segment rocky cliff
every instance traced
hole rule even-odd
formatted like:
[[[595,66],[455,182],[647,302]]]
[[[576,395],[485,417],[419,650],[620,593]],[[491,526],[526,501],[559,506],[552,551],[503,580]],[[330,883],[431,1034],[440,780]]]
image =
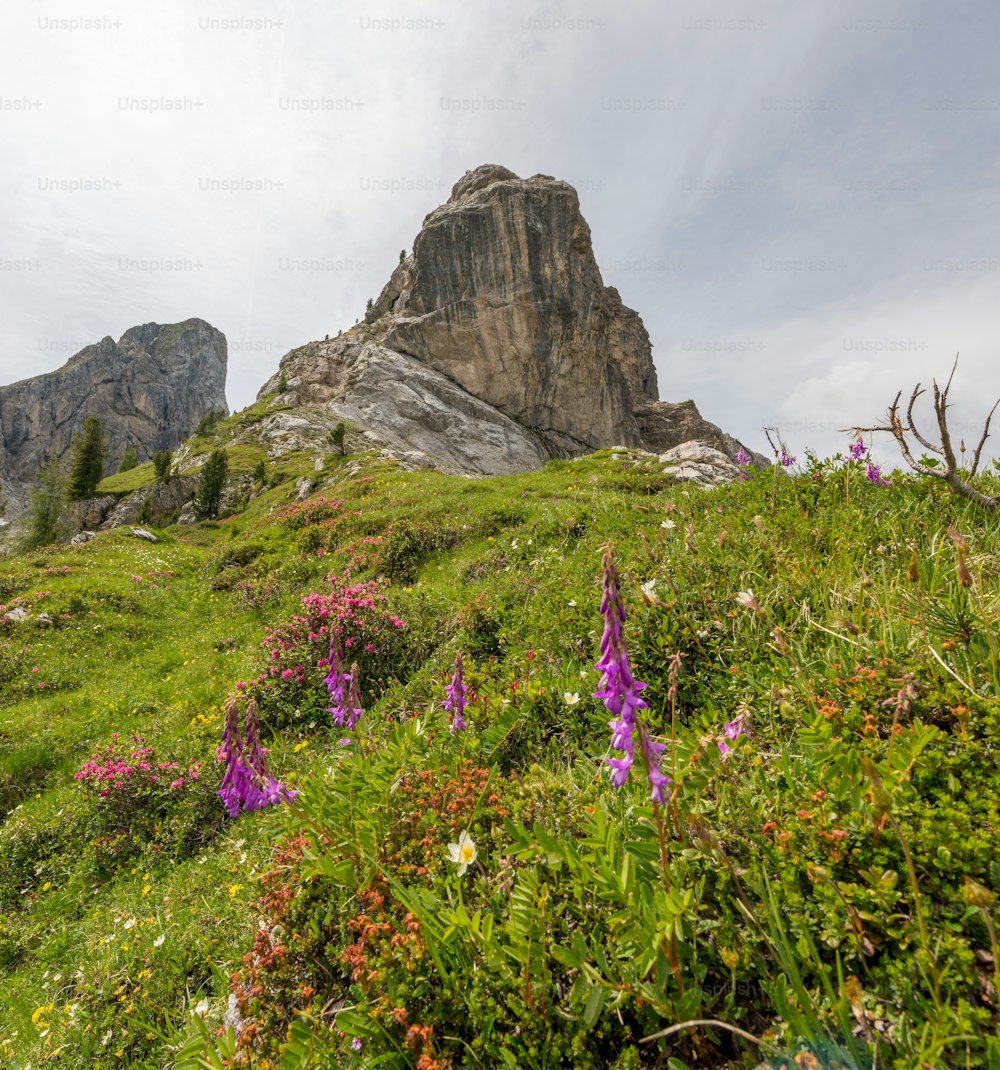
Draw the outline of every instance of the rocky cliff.
[[[151,323],[131,328],[115,343],[110,336],[78,352],[59,370],[0,388],[0,481],[16,498],[18,489],[33,481],[45,460],[64,458],[74,436],[89,415],[101,418],[108,449],[107,471],[115,471],[126,449],[133,446],[141,462],[150,459],[157,450],[173,449],[193,433],[201,419],[214,409],[226,409],[225,390],[227,351],[225,336],[201,319],[190,319],[181,323],[164,325]]]
[[[370,442],[448,470],[494,475],[536,467],[552,457],[571,457],[600,448],[622,445],[664,452],[686,439],[670,439],[669,429],[690,428],[659,409],[657,382],[649,337],[638,313],[624,306],[616,289],[604,285],[575,189],[544,174],[523,180],[504,167],[486,164],[467,173],[456,183],[447,202],[426,216],[409,256],[402,259],[359,325],[337,338],[300,347],[282,359],[279,371],[260,391],[261,399],[284,387],[283,401],[299,414],[273,417],[275,441],[283,435],[282,422],[301,420],[304,407],[318,426],[344,419],[364,432]],[[721,430],[699,419],[698,438],[727,445]]]
[[[448,201],[426,217],[409,256],[400,262],[361,324],[335,340],[303,347],[287,355],[259,396],[272,393],[283,378],[291,404],[321,406],[333,417],[356,423],[377,444],[421,453],[445,469],[492,474],[535,468],[553,456],[572,456],[609,445],[641,445],[632,406],[657,399],[656,378],[649,339],[638,315],[623,305],[616,289],[604,286],[575,189],[546,175],[522,180],[504,167],[486,165],[466,174],[455,186]]]

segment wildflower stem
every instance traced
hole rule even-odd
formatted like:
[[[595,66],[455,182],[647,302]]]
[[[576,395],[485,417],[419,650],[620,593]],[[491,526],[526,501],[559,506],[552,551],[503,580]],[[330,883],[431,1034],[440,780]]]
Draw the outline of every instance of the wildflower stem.
[[[777,1055],[781,1055],[781,1050],[767,1042],[740,1028],[719,1020],[711,1019],[698,1019],[676,1024],[649,1036],[640,1039],[639,1043],[643,1044],[667,1037],[684,1030],[694,1028],[699,1029],[706,1027],[721,1028],[754,1043],[768,1051]]]

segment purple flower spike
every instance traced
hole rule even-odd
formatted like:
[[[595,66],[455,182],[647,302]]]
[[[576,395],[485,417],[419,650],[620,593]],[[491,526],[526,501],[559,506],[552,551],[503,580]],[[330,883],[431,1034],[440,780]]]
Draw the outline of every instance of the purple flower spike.
[[[751,459],[748,453],[741,447],[735,455],[735,460],[739,465],[744,466],[750,465]]]
[[[608,722],[612,732],[611,748],[623,752],[624,757],[605,760],[611,770],[611,783],[618,788],[625,783],[633,761],[633,732],[636,726],[635,711],[648,706],[639,693],[647,684],[635,680],[630,669],[627,645],[622,634],[625,614],[620,582],[610,546],[605,551],[602,563],[602,583],[603,587],[601,609],[605,624],[600,646],[601,656],[595,667],[602,674],[601,685],[593,697],[601,699],[615,719]]]
[[[452,735],[457,731],[465,730],[468,726],[462,715],[467,702],[467,694],[468,690],[463,681],[463,667],[461,651],[456,654],[454,672],[451,682],[446,688],[448,697],[442,704],[443,708],[452,714],[450,729]]]
[[[348,714],[349,692],[351,676],[345,671],[343,653],[339,638],[331,627],[331,638],[329,652],[328,671],[324,681],[330,694],[333,705],[326,710],[332,715],[334,723],[337,727],[344,727],[345,718]]]
[[[293,799],[299,792],[283,786],[269,771],[266,764],[266,750],[260,746],[256,704],[252,699],[248,704],[241,738],[239,724],[239,709],[237,699],[231,698],[226,706],[222,742],[216,755],[226,763],[223,780],[218,792],[229,815],[234,818],[238,816],[241,809],[245,811],[256,810]]]
[[[788,454],[787,450],[783,447],[781,451],[780,460],[782,466],[787,467],[796,463],[796,457]]]
[[[889,485],[889,481],[884,479],[881,475],[879,466],[869,461],[866,467],[866,478],[875,485],[884,487]]]
[[[652,800],[660,805],[666,805],[665,789],[669,797],[669,787],[671,780],[662,771],[660,767],[660,760],[666,744],[653,741],[649,734],[644,729],[640,729],[640,736],[647,776],[650,786]]]
[[[858,460],[867,452],[867,448],[859,437],[852,444],[849,451],[850,460]]]

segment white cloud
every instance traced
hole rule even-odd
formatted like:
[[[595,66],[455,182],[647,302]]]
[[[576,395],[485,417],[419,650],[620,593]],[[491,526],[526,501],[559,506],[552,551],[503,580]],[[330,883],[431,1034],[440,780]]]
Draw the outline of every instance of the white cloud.
[[[990,347],[997,318],[990,297],[1000,251],[993,207],[1000,162],[995,134],[1000,105],[990,45],[1000,14],[980,0],[962,6],[967,20],[926,1],[816,6],[776,0],[663,5],[659,2],[473,5],[437,0],[405,8],[346,4],[308,9],[258,0],[204,6],[188,0],[157,8],[110,0],[88,16],[114,23],[95,30],[52,28],[51,20],[83,17],[67,3],[24,8],[7,21],[0,43],[0,261],[0,303],[5,310],[0,382],[54,369],[81,346],[141,322],[205,317],[231,339],[229,402],[245,406],[288,348],[354,323],[430,212],[466,169],[487,161],[564,178],[578,187],[605,278],[642,314],[653,339],[664,398],[694,397],[706,416],[761,447],[760,424],[825,425],[877,416],[898,387],[947,372],[954,349],[964,351],[954,399],[973,403],[1000,388]],[[878,338],[915,339],[928,348],[889,354],[873,350]],[[806,431],[794,448],[838,449],[838,436]],[[98,181],[97,191],[61,190],[58,182]],[[844,338],[872,341],[873,349],[846,349]]]

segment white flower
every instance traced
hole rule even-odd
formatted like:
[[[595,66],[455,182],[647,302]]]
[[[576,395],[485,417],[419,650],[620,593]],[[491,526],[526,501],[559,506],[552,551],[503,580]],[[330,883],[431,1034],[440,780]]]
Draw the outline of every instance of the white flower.
[[[449,857],[451,862],[458,864],[458,876],[462,876],[470,864],[475,861],[477,854],[476,846],[466,830],[462,830],[457,843],[448,844]]]
[[[750,589],[744,591],[740,591],[735,597],[735,601],[742,606],[756,612],[763,612],[759,602]]]
[[[160,934],[153,942],[153,947],[161,947],[165,940],[165,934]]]
[[[661,522],[660,527],[664,529],[671,529],[676,527],[676,523],[672,520],[668,518]]]
[[[563,696],[565,703],[572,706],[578,703],[580,697],[578,693],[565,692]]]
[[[652,600],[655,596],[656,579],[654,578],[640,585],[640,589],[647,599]]]
[[[568,604],[571,607],[576,607],[577,603],[576,604],[575,598],[574,600],[570,600]]]

